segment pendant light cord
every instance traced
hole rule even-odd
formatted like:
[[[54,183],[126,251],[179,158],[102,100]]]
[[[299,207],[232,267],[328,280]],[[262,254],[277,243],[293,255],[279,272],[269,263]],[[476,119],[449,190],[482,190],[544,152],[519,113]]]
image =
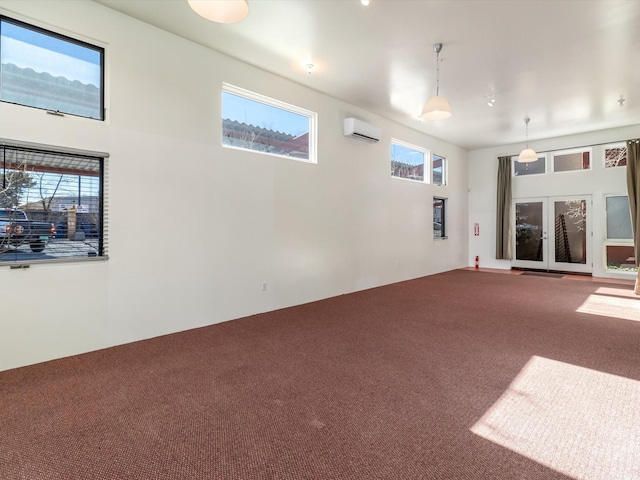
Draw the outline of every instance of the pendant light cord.
[[[436,96],[439,96],[439,48],[437,51],[436,63],[437,71],[437,85]]]

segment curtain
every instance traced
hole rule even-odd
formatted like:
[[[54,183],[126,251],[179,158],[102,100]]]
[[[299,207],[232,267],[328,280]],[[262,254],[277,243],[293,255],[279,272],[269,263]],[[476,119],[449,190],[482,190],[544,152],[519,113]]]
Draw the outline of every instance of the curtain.
[[[512,164],[511,157],[498,157],[497,190],[496,232],[496,259],[511,259],[511,230],[510,232],[511,218],[512,188]]]
[[[640,139],[627,141],[627,184],[632,226],[634,239],[635,255],[636,266],[640,266]],[[635,294],[640,296],[640,268],[635,283]]]

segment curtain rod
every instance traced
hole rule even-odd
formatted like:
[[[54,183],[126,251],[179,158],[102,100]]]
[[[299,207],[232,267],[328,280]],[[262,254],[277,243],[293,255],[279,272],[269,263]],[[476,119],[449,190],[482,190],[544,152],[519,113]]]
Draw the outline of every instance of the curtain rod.
[[[640,139],[635,139],[631,140],[621,140],[604,142],[600,143],[580,145],[576,146],[568,147],[564,147],[560,149],[554,149],[542,151],[536,151],[537,154],[553,152],[567,150],[582,148],[587,147],[599,146],[608,145],[619,143],[625,143],[625,146],[627,141],[636,143],[640,143]],[[512,157],[520,154],[513,154],[515,155],[509,155]]]

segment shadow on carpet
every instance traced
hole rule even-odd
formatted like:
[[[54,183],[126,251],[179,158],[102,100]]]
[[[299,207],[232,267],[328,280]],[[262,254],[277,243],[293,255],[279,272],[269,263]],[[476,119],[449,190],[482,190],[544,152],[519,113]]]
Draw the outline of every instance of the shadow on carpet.
[[[562,274],[560,274],[548,272],[534,272],[526,271],[520,274],[522,275],[533,276],[551,278],[562,278],[565,276]]]

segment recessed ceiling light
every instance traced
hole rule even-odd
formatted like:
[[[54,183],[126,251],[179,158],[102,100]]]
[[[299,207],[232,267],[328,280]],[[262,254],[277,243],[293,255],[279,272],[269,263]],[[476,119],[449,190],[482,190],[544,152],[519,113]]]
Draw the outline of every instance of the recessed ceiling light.
[[[496,97],[500,94],[492,90],[491,91],[491,92],[483,96],[487,99],[487,104],[490,108],[491,107],[495,106],[496,102]]]
[[[370,0],[360,0],[362,5],[364,6],[368,6],[370,2],[368,1]]]

